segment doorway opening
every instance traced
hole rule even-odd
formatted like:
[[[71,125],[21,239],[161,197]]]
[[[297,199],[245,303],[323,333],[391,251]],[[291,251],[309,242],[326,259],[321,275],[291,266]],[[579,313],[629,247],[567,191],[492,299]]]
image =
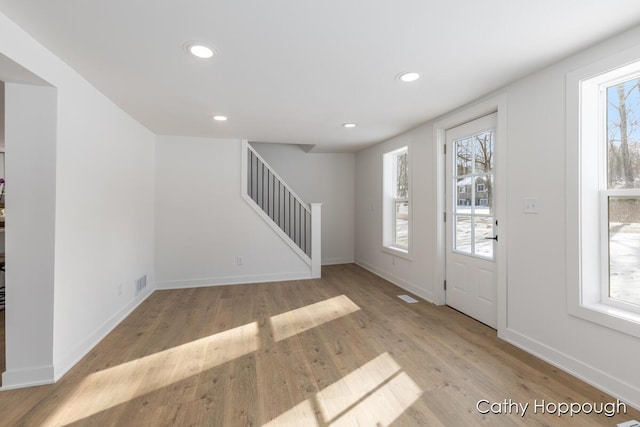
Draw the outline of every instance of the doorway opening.
[[[436,194],[436,216],[439,220],[434,222],[436,265],[433,281],[442,285],[435,287],[434,302],[440,305],[448,304],[450,287],[447,269],[456,268],[455,264],[447,266],[447,240],[455,245],[453,226],[456,219],[467,228],[468,240],[466,249],[463,241],[459,239],[460,248],[472,253],[472,261],[485,261],[490,254],[494,260],[495,278],[490,278],[490,274],[480,272],[480,285],[477,281],[475,286],[486,287],[486,283],[493,280],[495,284],[494,326],[500,338],[507,330],[507,243],[508,219],[506,214],[507,144],[507,94],[501,94],[444,117],[434,123],[434,139],[433,152],[436,165],[434,173],[434,190]],[[446,169],[447,161],[447,133],[455,128],[494,113],[496,122],[493,136],[492,173],[484,173],[482,162],[487,160],[482,153],[476,158],[472,157],[470,161],[474,162],[474,168],[456,177],[456,186],[452,177],[447,177]],[[466,194],[456,193],[454,198],[453,187],[458,192],[463,185]],[[459,266],[458,271],[448,273],[462,275],[465,269]],[[471,132],[469,136],[482,138],[481,130],[477,133]],[[499,240],[492,239],[498,235],[496,221],[500,227]],[[493,203],[489,199],[489,183],[490,181]],[[451,191],[449,195],[449,208],[447,198],[447,186]],[[453,209],[452,200],[457,202]],[[484,297],[485,289],[479,294]],[[459,237],[464,237],[464,229]],[[475,170],[477,160],[480,163]]]
[[[497,225],[495,208],[496,202],[495,182],[496,178],[494,163],[495,159],[497,114],[494,113],[450,129],[446,133],[445,167],[446,213],[445,239],[446,245],[445,259],[447,288],[446,293],[446,304],[495,329],[497,328],[497,307],[496,248],[498,244]]]

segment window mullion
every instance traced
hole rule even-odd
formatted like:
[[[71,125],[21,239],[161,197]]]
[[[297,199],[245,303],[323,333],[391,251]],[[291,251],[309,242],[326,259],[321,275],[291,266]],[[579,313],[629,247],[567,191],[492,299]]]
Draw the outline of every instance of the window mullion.
[[[475,214],[476,206],[477,179],[476,168],[476,136],[473,136],[471,140],[472,147],[471,154],[471,205],[470,228],[470,232],[471,254],[476,255],[475,240],[475,222],[476,212]]]

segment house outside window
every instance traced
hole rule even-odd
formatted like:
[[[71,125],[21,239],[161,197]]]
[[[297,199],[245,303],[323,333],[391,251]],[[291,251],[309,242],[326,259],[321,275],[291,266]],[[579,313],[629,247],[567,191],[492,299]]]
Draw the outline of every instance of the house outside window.
[[[384,195],[384,213],[383,247],[401,255],[409,253],[410,241],[410,198],[409,155],[408,147],[406,146],[387,153],[383,155]]]
[[[568,104],[569,121],[567,131],[568,151],[567,155],[568,191],[577,191],[576,210],[568,209],[568,220],[574,219],[575,228],[568,227],[567,237],[569,243],[568,264],[578,266],[576,273],[568,279],[569,293],[568,308],[570,313],[586,319],[640,337],[640,234],[640,51],[634,61],[620,61],[617,67],[611,64],[614,58],[568,74],[567,99],[578,107],[577,111]],[[572,186],[572,172],[578,179]]]

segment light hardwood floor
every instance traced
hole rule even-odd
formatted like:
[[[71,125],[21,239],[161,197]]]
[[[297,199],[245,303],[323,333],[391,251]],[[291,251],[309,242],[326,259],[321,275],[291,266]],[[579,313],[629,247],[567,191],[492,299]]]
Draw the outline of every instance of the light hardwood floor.
[[[55,385],[0,392],[0,425],[13,426],[83,425],[94,426],[177,426],[344,425],[471,426],[479,425],[604,426],[640,417],[640,413],[627,406],[628,413],[611,417],[581,414],[573,417],[534,413],[534,402],[615,402],[613,398],[497,338],[495,331],[449,308],[425,303],[407,304],[396,297],[404,291],[353,264],[323,267],[323,278],[318,280],[203,288],[156,292]],[[526,414],[480,414],[476,408],[477,401],[499,402],[530,403]]]

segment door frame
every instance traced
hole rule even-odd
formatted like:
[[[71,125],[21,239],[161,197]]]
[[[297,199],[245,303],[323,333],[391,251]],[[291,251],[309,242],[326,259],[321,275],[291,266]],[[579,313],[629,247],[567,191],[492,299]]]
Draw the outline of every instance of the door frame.
[[[436,212],[434,228],[436,251],[434,274],[434,303],[443,306],[446,302],[446,293],[444,287],[444,283],[446,276],[446,230],[444,218],[446,210],[446,178],[445,157],[446,131],[463,124],[491,113],[497,113],[495,157],[496,202],[495,209],[495,219],[499,221],[499,231],[500,239],[496,249],[497,309],[497,329],[499,337],[503,337],[507,327],[507,246],[508,239],[507,198],[507,95],[503,93],[449,114],[435,121],[433,128],[433,152],[435,163],[433,180],[434,184],[433,190],[436,197]]]

